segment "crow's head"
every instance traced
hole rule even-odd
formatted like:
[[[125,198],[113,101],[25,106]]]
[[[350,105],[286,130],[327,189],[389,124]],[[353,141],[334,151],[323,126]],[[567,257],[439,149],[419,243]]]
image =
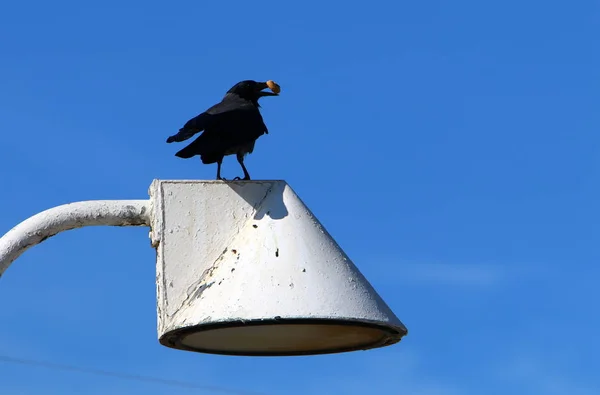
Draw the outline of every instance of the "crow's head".
[[[246,80],[238,83],[231,88],[226,94],[234,94],[244,99],[252,101],[256,105],[258,106],[258,99],[264,96],[278,96],[280,89],[279,85],[270,79],[266,82],[258,82],[251,80]],[[272,92],[262,91],[268,87]]]

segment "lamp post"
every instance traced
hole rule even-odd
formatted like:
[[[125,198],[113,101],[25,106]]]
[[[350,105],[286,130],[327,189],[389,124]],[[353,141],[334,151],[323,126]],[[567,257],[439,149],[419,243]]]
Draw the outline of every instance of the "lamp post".
[[[150,188],[150,200],[83,201],[55,207],[28,218],[0,238],[0,275],[27,249],[60,232],[86,226],[149,226],[152,247],[156,249],[158,338],[161,344],[176,349],[217,354],[259,356],[313,355],[375,348],[394,344],[407,334],[407,330],[339,246],[285,181],[242,181],[236,182],[181,180],[154,180]]]

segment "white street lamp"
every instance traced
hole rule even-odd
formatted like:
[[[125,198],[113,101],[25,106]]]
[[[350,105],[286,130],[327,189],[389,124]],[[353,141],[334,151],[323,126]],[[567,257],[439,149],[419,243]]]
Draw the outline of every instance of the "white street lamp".
[[[245,181],[233,182],[211,181],[156,180],[150,186],[150,200],[87,201],[69,204],[49,209],[22,222],[0,239],[0,275],[25,250],[60,232],[81,227],[98,225],[121,226],[149,226],[152,245],[157,250],[157,299],[158,333],[160,343],[171,348],[208,353],[257,356],[310,355],[376,348],[397,343],[408,331],[305,205],[284,181]]]

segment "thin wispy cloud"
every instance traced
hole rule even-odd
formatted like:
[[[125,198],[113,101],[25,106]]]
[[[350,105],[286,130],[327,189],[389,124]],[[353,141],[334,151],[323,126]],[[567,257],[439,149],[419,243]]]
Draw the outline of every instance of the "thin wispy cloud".
[[[369,280],[382,285],[386,284],[422,286],[448,286],[465,288],[466,287],[482,288],[501,285],[510,281],[522,278],[528,271],[498,264],[415,263],[408,263],[402,262],[393,264],[393,270],[389,270],[392,265],[382,265],[371,267],[360,267],[361,270]]]
[[[425,373],[418,354],[405,350],[393,352],[388,351],[365,353],[355,359],[355,363],[349,365],[346,371],[338,371],[332,375],[330,371],[317,380],[313,380],[306,389],[307,393],[318,394],[336,394],[357,395],[379,393],[403,393],[415,395],[465,395],[470,394],[441,379],[435,379]]]
[[[543,355],[546,353],[536,353],[528,351],[520,351],[520,353],[509,358],[502,365],[497,368],[499,377],[532,393],[547,395],[595,395],[600,393],[600,385],[597,383],[592,383],[580,377],[575,377],[573,372],[569,372],[569,368],[573,359],[566,355],[557,356],[558,352],[552,352],[551,355]],[[560,362],[553,361],[557,358]]]
[[[400,274],[405,281],[434,284],[483,287],[497,284],[508,279],[509,274],[507,269],[499,265],[483,264],[454,264],[432,263],[426,263],[416,264],[404,264]]]

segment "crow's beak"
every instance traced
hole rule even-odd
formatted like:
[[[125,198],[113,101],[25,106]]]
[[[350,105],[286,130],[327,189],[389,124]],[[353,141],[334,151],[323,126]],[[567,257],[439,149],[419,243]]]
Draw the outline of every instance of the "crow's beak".
[[[268,80],[267,82],[262,83],[258,83],[258,84],[259,94],[258,92],[259,97],[268,96],[278,96],[280,91],[280,86],[272,80]],[[265,89],[268,88],[273,92],[263,91],[263,89]]]

